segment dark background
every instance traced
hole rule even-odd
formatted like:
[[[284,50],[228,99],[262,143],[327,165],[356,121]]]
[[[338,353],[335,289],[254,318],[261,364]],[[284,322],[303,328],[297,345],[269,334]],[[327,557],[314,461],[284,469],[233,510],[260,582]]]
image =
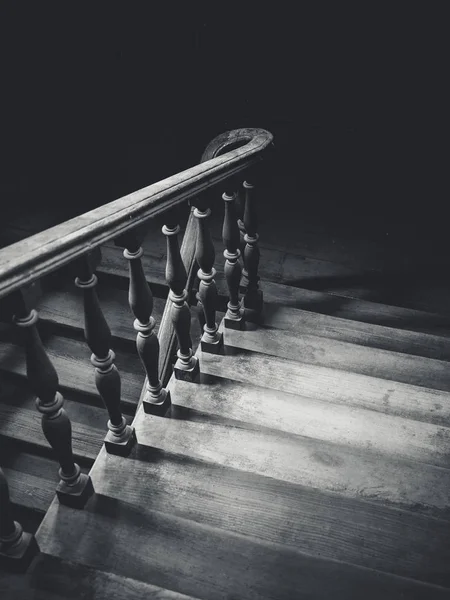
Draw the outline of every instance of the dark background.
[[[444,15],[433,3],[414,10],[410,3],[370,3],[371,8],[345,10],[330,3],[313,3],[314,9],[287,9],[285,4],[251,5],[169,3],[156,12],[152,3],[124,3],[82,8],[61,3],[13,3],[2,5],[2,28],[2,205],[13,211],[37,203],[46,208],[62,202],[79,213],[195,164],[212,136],[234,127],[264,127],[274,134],[277,149],[273,173],[296,193],[320,192],[320,207],[283,206],[283,210],[308,210],[335,211],[350,219],[360,215],[388,215],[392,220],[441,221],[448,188],[446,174],[448,49]]]

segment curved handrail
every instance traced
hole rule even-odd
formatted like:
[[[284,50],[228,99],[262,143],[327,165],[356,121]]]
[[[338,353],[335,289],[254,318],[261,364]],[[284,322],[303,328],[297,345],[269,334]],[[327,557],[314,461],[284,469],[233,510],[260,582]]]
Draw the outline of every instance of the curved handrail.
[[[209,160],[109,203],[9,246],[0,251],[0,298],[46,275],[79,257],[98,246],[121,235],[157,215],[162,213],[258,163],[265,149],[272,143],[273,137],[271,133],[262,129],[246,129],[228,132],[219,136],[208,145],[207,150],[216,140],[225,136],[242,138],[238,143],[248,141],[244,145]]]

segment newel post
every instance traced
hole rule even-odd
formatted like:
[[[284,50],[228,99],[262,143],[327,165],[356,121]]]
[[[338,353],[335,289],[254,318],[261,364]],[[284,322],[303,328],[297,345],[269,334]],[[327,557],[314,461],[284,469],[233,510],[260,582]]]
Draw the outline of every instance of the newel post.
[[[258,270],[260,258],[260,252],[258,243],[259,237],[257,232],[258,224],[257,217],[255,184],[250,180],[246,180],[243,184],[245,195],[244,221],[245,232],[244,239],[245,243],[244,256],[244,262],[247,272],[248,283],[244,298],[244,308],[248,310],[247,317],[248,319],[250,314],[253,318],[260,319],[263,308],[263,294],[259,287],[259,281]]]
[[[131,310],[135,317],[134,327],[137,332],[136,345],[137,351],[147,376],[146,393],[143,399],[143,406],[146,413],[160,415],[165,414],[171,403],[169,391],[163,388],[159,375],[159,363],[160,347],[158,338],[154,331],[156,323],[152,314],[154,301],[151,289],[146,279],[141,259],[143,252],[141,235],[134,231],[116,240],[116,244],[125,247],[123,254],[129,263],[129,303]]]
[[[228,287],[229,293],[229,301],[227,305],[227,310],[224,321],[225,327],[235,329],[242,329],[244,325],[244,312],[240,302],[239,293],[242,269],[239,260],[241,253],[239,248],[240,242],[240,232],[239,223],[237,219],[237,193],[230,191],[226,191],[222,196],[225,203],[225,214],[222,233],[223,240],[225,247],[224,255],[225,259],[225,263],[224,272]]]
[[[207,200],[205,194],[195,200],[194,216],[197,220],[196,258],[199,268],[197,275],[200,281],[198,295],[204,314],[203,334],[201,340],[201,347],[202,351],[218,354],[223,346],[223,334],[219,333],[216,321],[217,289],[215,281],[216,270],[214,269],[215,255],[215,251],[214,244],[211,237],[209,225],[209,218],[211,214],[211,209],[207,207]]]
[[[114,363],[115,355],[111,348],[111,332],[102,311],[96,291],[97,277],[93,272],[89,255],[84,255],[78,262],[79,275],[75,280],[75,285],[83,290],[84,301],[85,339],[92,353],[91,362],[95,369],[95,381],[97,389],[110,416],[107,424],[108,432],[104,441],[107,452],[127,457],[136,441],[135,429],[127,424],[126,420],[121,411],[121,380],[120,375]]]
[[[196,379],[200,371],[198,358],[193,355],[191,335],[190,336],[191,316],[190,309],[187,303],[188,293],[186,289],[187,275],[181,256],[178,235],[180,229],[175,213],[166,214],[166,225],[163,226],[162,231],[167,240],[167,252],[166,279],[170,288],[169,298],[172,303],[171,312],[171,317],[178,343],[177,360],[174,366],[174,373],[176,378],[192,382]]]
[[[76,508],[82,508],[94,491],[90,477],[82,473],[79,466],[74,461],[72,446],[72,429],[70,420],[63,406],[64,400],[62,394],[58,391],[59,383],[57,373],[44,348],[37,328],[38,314],[34,309],[29,310],[22,291],[15,294],[16,300],[16,313],[13,320],[25,333],[26,368],[28,381],[32,390],[36,395],[36,408],[42,415],[42,430],[47,440],[54,451],[60,464],[59,475],[60,481],[56,489],[56,493],[61,503]]]
[[[10,500],[8,484],[3,470],[0,467],[0,565],[4,565],[9,570],[17,572],[25,572],[33,559],[39,552],[39,547],[33,535],[29,533],[24,532],[22,526],[13,517],[12,505]]]

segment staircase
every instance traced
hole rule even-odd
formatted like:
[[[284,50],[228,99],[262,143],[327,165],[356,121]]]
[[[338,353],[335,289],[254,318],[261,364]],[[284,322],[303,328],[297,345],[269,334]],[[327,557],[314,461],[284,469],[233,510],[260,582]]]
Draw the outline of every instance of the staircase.
[[[278,263],[270,258],[271,249],[263,246],[260,270],[264,307],[260,315],[258,301],[247,303],[243,325],[227,304],[229,290],[220,253],[215,262],[218,296],[213,299],[218,330],[209,335],[224,343],[213,351],[195,317],[190,332],[200,372],[192,381],[176,371],[162,380],[172,400],[162,411],[148,412],[141,391],[145,375],[136,353],[127,294],[127,265],[117,244],[102,244],[102,260],[96,268],[100,306],[111,328],[116,363],[122,377],[121,409],[139,440],[125,457],[109,452],[103,443],[106,420],[89,364],[90,353],[83,338],[83,289],[76,290],[70,270],[46,279],[35,293],[43,343],[58,373],[73,428],[72,444],[76,461],[90,477],[95,491],[82,508],[71,508],[53,496],[58,479],[55,460],[37,421],[33,395],[26,383],[25,357],[10,323],[1,328],[2,411],[0,460],[8,482],[16,519],[35,535],[40,551],[25,575],[0,575],[1,598],[196,598],[200,599],[387,598],[450,598],[450,427],[450,316],[428,311],[423,296],[406,306],[371,301],[341,293],[285,285],[273,274]],[[155,224],[142,241],[144,270],[154,296],[153,316],[163,331],[168,290],[174,291],[176,276],[164,281],[166,255]],[[197,238],[197,257],[202,275],[211,271],[206,263],[208,238]],[[247,248],[247,285],[242,288],[247,298],[255,280]],[[237,228],[224,235],[231,263]],[[301,267],[291,255],[283,263],[299,274]],[[189,300],[195,304],[198,281]],[[214,238],[219,237],[213,221],[210,228]],[[203,325],[201,308],[193,308]],[[247,217],[246,235],[253,226]],[[204,307],[210,300],[203,289]]]

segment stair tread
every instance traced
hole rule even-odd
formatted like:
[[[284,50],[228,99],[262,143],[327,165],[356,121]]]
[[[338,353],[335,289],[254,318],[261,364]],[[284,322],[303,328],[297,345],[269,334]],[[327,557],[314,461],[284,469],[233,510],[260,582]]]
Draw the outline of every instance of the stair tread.
[[[91,352],[85,342],[56,335],[43,336],[44,345],[51,360],[58,374],[60,386],[64,388],[72,389],[82,393],[87,393],[98,397],[94,379],[94,370],[90,362]],[[144,380],[144,373],[140,361],[136,354],[114,349],[116,357],[115,363],[121,375],[122,387],[122,402],[133,407],[137,405]],[[9,336],[7,332],[0,343],[0,368],[5,371],[14,373],[22,376],[26,376],[25,353],[20,346],[10,341],[14,333]]]
[[[94,568],[108,571],[209,600],[226,597],[288,599],[305,597],[332,598],[364,597],[369,598],[389,597],[396,598],[402,593],[415,598],[445,597],[443,588],[423,585],[416,580],[421,579],[441,585],[450,583],[446,561],[448,550],[436,555],[434,562],[420,562],[420,552],[416,555],[408,549],[404,560],[398,564],[397,570],[406,573],[414,572],[415,581],[361,567],[304,554],[288,546],[263,541],[151,509],[148,505],[142,507],[98,494],[91,499],[84,511],[75,511],[53,502],[37,534],[37,539],[42,551],[65,560],[76,561]],[[428,536],[426,545],[433,544],[432,537]],[[443,535],[437,531],[439,541]]]
[[[37,307],[41,321],[47,322],[83,331],[84,324],[83,292],[73,285],[65,285],[62,289],[48,290],[41,299]],[[114,337],[131,341],[136,341],[136,332],[133,327],[134,317],[129,307],[127,292],[103,283],[97,287],[97,291],[103,313]],[[156,319],[155,331],[158,331],[165,305],[165,300],[155,297],[152,316]]]
[[[315,489],[182,456],[163,452],[142,445],[134,451],[133,460],[110,458],[103,449],[91,473],[96,492],[113,501],[123,502],[139,510],[146,508],[281,546],[285,546],[313,555],[414,578],[414,573],[425,555],[427,563],[444,572],[445,557],[450,551],[445,549],[446,539],[450,533],[450,522],[367,502],[358,498],[347,498]],[[148,485],[135,485],[135,481],[146,481]],[[363,545],[360,540],[369,540]]]
[[[41,555],[32,566],[32,570],[29,574],[30,586],[39,593],[49,592],[59,594],[68,600],[78,600],[82,598],[95,598],[95,600],[141,600],[145,598],[149,600],[197,600],[192,596],[188,596],[146,583],[137,579],[129,578],[112,573],[91,568],[76,562],[63,561],[48,555]]]
[[[58,470],[59,466],[56,461],[43,457],[20,451],[6,453],[1,440],[0,447],[2,451],[0,457],[0,465],[4,471],[8,483],[11,501],[15,504],[26,508],[44,513],[48,509],[55,494],[55,490],[58,482]]]
[[[215,375],[249,384],[296,394],[328,402],[360,407],[388,414],[446,426],[450,421],[450,392],[432,389],[358,373],[354,373],[320,365],[308,364],[238,348],[225,347],[225,354],[219,356],[205,353],[199,354],[202,372],[208,375]]]
[[[217,377],[201,374],[201,381],[195,385],[174,378],[170,385],[172,399],[171,418],[185,422],[199,423],[212,428],[218,425],[262,431],[272,430],[339,444],[351,447],[378,452],[396,459],[409,459],[450,469],[450,428],[415,420],[375,412],[364,408],[330,403],[315,398],[287,393],[280,390],[270,390]]]
[[[377,324],[367,323],[307,311],[297,308],[266,303],[264,307],[264,328],[260,331],[265,331],[265,328],[273,328],[287,331],[292,335],[312,335],[379,349],[436,359],[450,361],[450,339],[439,335],[392,328]]]
[[[13,439],[51,451],[48,443],[42,431],[40,415],[36,412],[28,409],[11,406],[0,403],[0,436],[10,439]],[[80,423],[72,422],[72,438],[73,450],[75,458],[93,462],[101,448],[105,436],[106,428],[102,430]]]
[[[349,342],[307,334],[288,331],[261,327],[254,330],[240,331],[225,328],[224,341],[226,345],[241,349],[253,351],[280,358],[285,358],[303,364],[325,367],[347,372],[357,373],[391,381],[398,382],[444,391],[450,391],[450,363],[446,361],[360,345]]]
[[[449,519],[450,500],[448,494],[450,479],[450,470],[413,460],[388,456],[376,452],[350,446],[269,429],[261,431],[240,422],[234,426],[219,423],[183,421],[176,419],[149,416],[139,409],[134,422],[140,443],[160,450],[222,465],[293,483],[335,492],[350,498],[359,497],[390,505],[419,510],[425,514],[437,515]]]

